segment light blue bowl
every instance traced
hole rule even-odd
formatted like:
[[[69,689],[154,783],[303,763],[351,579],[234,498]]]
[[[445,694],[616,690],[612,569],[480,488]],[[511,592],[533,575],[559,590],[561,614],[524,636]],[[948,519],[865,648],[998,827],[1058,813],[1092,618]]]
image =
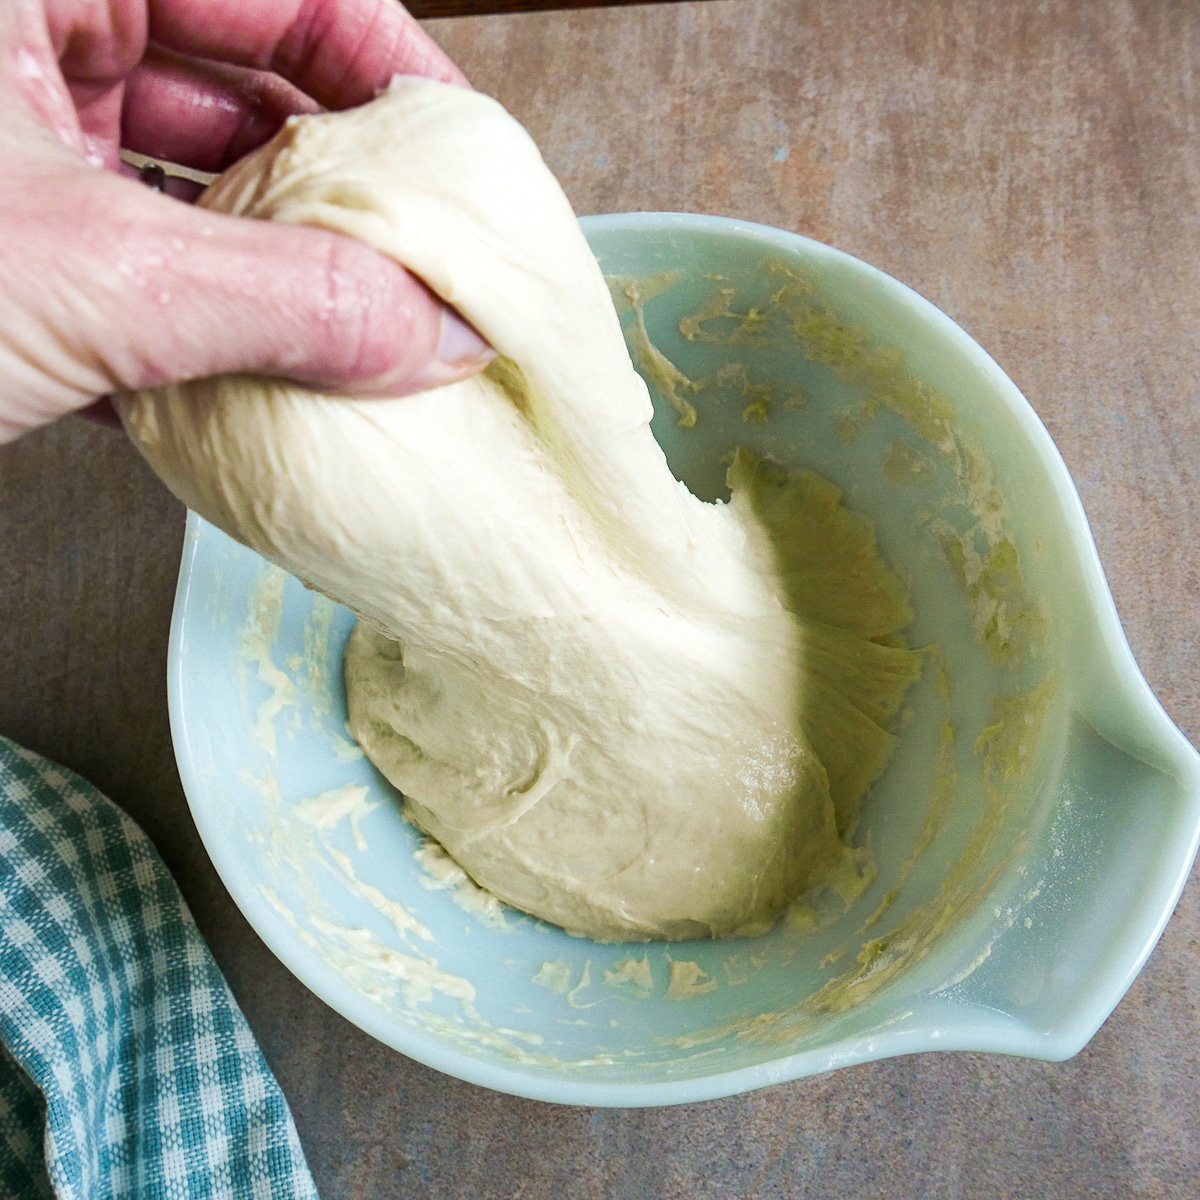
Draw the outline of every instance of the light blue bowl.
[[[901,720],[897,754],[866,802],[857,837],[876,857],[879,877],[844,913],[827,895],[759,939],[635,947],[590,943],[512,911],[479,915],[462,889],[443,886],[413,856],[422,839],[402,817],[396,794],[347,739],[339,659],[353,618],[190,514],[169,652],[169,702],[179,767],[196,822],[224,883],[263,940],[302,981],[339,1012],[384,1043],[454,1076],[526,1097],[588,1105],[652,1105],[707,1099],[871,1059],[929,1049],[989,1050],[1057,1060],[1079,1051],[1123,995],[1162,931],[1190,869],[1200,828],[1200,760],[1162,711],[1137,669],[1118,622],[1078,497],[1049,436],[1015,386],[972,339],[924,299],[861,261],[793,234],[734,221],[685,215],[625,214],[583,221],[607,275],[681,274],[643,308],[649,339],[701,388],[680,391],[699,413],[694,429],[681,428],[669,403],[660,405],[655,428],[676,472],[705,499],[722,493],[722,454],[740,443],[829,476],[878,526],[881,549],[908,582],[916,613],[910,643],[936,648]],[[728,344],[734,321],[717,317],[681,335],[679,322],[724,288],[738,312],[757,304],[770,318],[769,345]],[[953,416],[953,437],[927,418],[941,406]],[[732,360],[746,366],[746,377],[712,376]],[[672,960],[681,983],[668,995]]]

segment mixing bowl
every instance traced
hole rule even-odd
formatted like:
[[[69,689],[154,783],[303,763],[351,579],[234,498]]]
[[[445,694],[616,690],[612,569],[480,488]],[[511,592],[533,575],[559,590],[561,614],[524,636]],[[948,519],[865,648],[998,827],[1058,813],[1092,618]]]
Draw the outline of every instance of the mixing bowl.
[[[611,283],[635,356],[655,390],[655,431],[677,475],[705,500],[721,497],[727,455],[739,445],[828,477],[877,526],[880,548],[910,589],[915,618],[907,636],[926,664],[897,721],[897,752],[866,800],[854,840],[862,848],[855,876],[800,900],[767,935],[741,940],[613,946],[579,938],[496,904],[404,819],[399,798],[349,739],[339,662],[353,617],[190,514],[171,639],[168,698],[180,771],[199,831],[225,884],[262,939],[314,993],[377,1039],[433,1067],[489,1087],[543,1100],[598,1105],[666,1104],[715,1097],[886,1055],[955,1048],[1060,1059],[1080,1050],[1122,996],[1161,932],[1190,870],[1200,828],[1200,761],[1151,695],[1125,642],[1075,489],[1047,433],[1010,380],[969,336],[913,291],[848,255],[789,233],[729,220],[665,213],[586,218],[583,227]]]

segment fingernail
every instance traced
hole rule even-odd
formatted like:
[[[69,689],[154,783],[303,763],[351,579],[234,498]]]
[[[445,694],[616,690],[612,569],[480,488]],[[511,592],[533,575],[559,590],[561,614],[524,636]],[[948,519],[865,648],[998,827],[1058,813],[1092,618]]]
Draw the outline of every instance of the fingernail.
[[[398,380],[391,372],[345,392],[349,395],[397,397],[440,388],[461,381],[479,372],[497,356],[497,352],[482,338],[476,330],[454,311],[443,305],[440,317],[436,356],[428,361],[414,374],[403,373]]]
[[[458,368],[465,368],[476,365],[482,366],[496,357],[497,353],[479,334],[476,330],[452,309],[444,306],[441,316],[440,333],[437,355],[439,362]]]

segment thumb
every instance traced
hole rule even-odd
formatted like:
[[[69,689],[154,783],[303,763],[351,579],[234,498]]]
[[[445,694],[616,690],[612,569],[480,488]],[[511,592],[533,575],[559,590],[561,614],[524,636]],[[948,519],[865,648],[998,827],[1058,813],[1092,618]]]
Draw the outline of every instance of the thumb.
[[[113,174],[88,170],[44,183],[26,219],[5,222],[17,236],[0,266],[0,307],[20,296],[22,310],[6,328],[24,344],[0,348],[15,351],[25,411],[4,422],[28,428],[85,406],[106,393],[225,373],[252,372],[292,378],[311,386],[356,395],[401,395],[453,383],[480,370],[495,355],[476,332],[407,271],[360,242],[323,230],[226,216],[192,208]]]
[[[159,280],[149,279],[142,298],[149,323],[157,323],[174,358],[156,367],[178,378],[247,371],[287,377],[318,387],[354,395],[402,395],[454,383],[482,369],[496,354],[476,331],[408,271],[359,241],[324,230],[189,211],[187,225],[199,227]]]
[[[226,216],[188,207],[154,193],[138,192],[144,208],[152,209],[129,236],[129,260],[146,265],[129,277],[129,303],[122,320],[141,348],[121,370],[123,386],[138,386],[223,373],[251,372],[288,377],[313,386],[354,395],[402,395],[455,382],[480,370],[495,355],[478,333],[407,270],[359,241],[325,230]]]

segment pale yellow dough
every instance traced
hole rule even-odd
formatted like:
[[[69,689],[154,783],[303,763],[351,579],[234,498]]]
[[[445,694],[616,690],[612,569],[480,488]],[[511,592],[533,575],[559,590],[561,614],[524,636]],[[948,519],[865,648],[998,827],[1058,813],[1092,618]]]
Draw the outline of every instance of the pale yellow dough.
[[[742,456],[730,505],[701,503],[674,480],[650,431],[651,401],[629,358],[605,283],[567,202],[528,136],[496,103],[474,92],[403,78],[375,102],[352,112],[293,120],[273,141],[224,175],[201,201],[214,210],[326,227],[360,238],[409,267],[468,318],[503,356],[479,379],[404,399],[352,401],[257,377],[217,378],[136,394],[119,402],[128,430],[158,473],[192,509],[362,616],[345,657],[351,728],[371,758],[403,793],[412,819],[497,897],[576,932],[609,939],[684,938],[757,931],[838,859],[857,804],[892,747],[885,726],[914,670],[912,653],[894,646],[908,613],[866,526],[840,508],[836,491],[813,476],[789,475]],[[794,530],[797,509],[816,514],[817,550]]]

